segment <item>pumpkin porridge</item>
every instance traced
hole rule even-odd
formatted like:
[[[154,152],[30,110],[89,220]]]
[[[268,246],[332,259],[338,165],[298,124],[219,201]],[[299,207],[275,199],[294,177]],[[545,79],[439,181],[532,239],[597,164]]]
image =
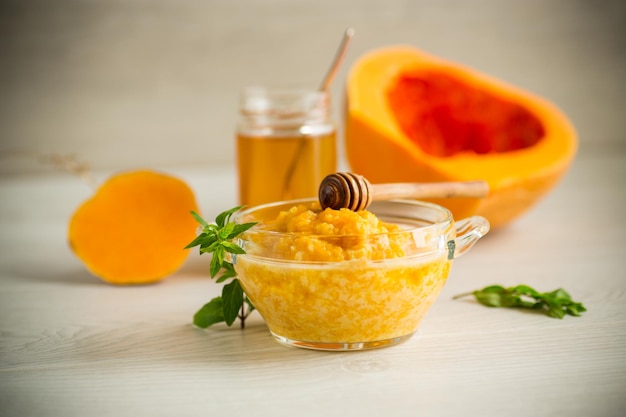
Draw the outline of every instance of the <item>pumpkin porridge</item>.
[[[425,313],[434,302],[446,281],[451,263],[443,250],[425,250],[424,243],[428,236],[416,234],[414,225],[410,230],[397,224],[384,222],[368,211],[353,212],[347,209],[319,209],[317,202],[294,206],[261,223],[241,240],[248,254],[236,258],[235,267],[244,290],[265,320],[271,332],[280,339],[322,344],[376,342],[408,337],[416,330]]]

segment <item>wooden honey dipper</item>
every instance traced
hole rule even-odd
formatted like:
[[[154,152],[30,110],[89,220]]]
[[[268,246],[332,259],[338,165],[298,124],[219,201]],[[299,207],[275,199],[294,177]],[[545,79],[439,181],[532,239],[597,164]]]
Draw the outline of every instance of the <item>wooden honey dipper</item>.
[[[373,201],[406,198],[412,198],[416,199],[425,198],[469,197],[478,198],[487,196],[489,191],[488,184],[484,181],[450,182],[418,183],[400,183],[372,184],[365,178],[358,174],[345,172],[330,174],[323,179],[320,185],[318,195],[322,209],[329,208],[336,209],[347,208],[353,211],[365,210]]]

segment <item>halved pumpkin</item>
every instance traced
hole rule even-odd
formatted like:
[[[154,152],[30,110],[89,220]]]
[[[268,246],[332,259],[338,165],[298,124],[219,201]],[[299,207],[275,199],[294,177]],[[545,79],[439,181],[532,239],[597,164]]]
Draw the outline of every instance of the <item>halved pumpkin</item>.
[[[490,187],[490,195],[484,199],[457,199],[431,200],[449,208],[457,219],[476,214],[486,216],[494,229],[505,225],[529,209],[555,185],[567,170],[575,156],[577,148],[576,132],[569,120],[557,107],[544,99],[458,64],[435,57],[409,46],[394,46],[373,51],[359,58],[352,67],[347,80],[346,121],[345,142],[347,159],[352,171],[364,175],[371,183],[486,180]]]

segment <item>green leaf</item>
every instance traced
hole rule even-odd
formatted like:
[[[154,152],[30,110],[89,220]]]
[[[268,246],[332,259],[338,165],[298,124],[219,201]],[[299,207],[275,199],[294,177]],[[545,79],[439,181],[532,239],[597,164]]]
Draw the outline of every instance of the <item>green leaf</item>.
[[[243,300],[243,290],[240,285],[239,280],[236,279],[223,286],[222,292],[223,308],[224,320],[228,326],[232,325],[237,317],[242,306]]]
[[[497,285],[491,285],[493,286],[488,286],[479,291],[479,292],[484,293],[501,293],[505,291],[505,289],[503,286]]]
[[[573,303],[568,305],[564,306],[566,313],[571,315],[574,316],[580,316],[580,313],[587,311],[583,305],[579,303]]]
[[[238,206],[226,211],[225,211],[221,213],[217,216],[215,221],[216,223],[219,227],[223,227],[230,219],[232,215],[243,207],[244,206]]]
[[[510,307],[543,310],[548,317],[561,319],[567,314],[574,316],[578,316],[587,309],[580,303],[572,301],[569,293],[562,289],[558,289],[554,291],[545,293],[540,293],[529,286],[525,285],[518,285],[513,287],[505,288],[499,285],[492,285],[470,293],[466,293],[453,297],[454,299],[469,295],[473,295],[479,303],[491,307]]]
[[[222,245],[227,252],[235,254],[244,254],[246,253],[244,249],[243,249],[238,245],[231,242],[222,242]]]
[[[531,297],[536,297],[538,294],[538,292],[529,286],[525,285],[518,285],[512,288],[513,293],[514,292]]]
[[[548,308],[546,315],[547,314],[549,317],[561,319],[565,316],[565,312],[561,306],[557,305],[553,305]]]
[[[194,325],[202,328],[206,328],[216,323],[222,322],[224,321],[223,306],[222,297],[216,297],[206,304],[199,310],[195,314],[193,320]]]
[[[214,252],[217,247],[220,246],[221,242],[213,239],[209,242],[207,240],[206,244],[201,245],[200,252],[203,253],[209,253]]]
[[[230,234],[234,231],[236,224],[237,223],[230,222],[225,225],[221,230],[220,228],[218,235],[221,240],[225,240],[229,239]]]
[[[195,218],[198,223],[205,227],[208,227],[209,225],[199,214],[194,211],[191,211],[191,215]]]
[[[492,292],[476,291],[474,294],[477,301],[486,306],[493,307],[502,307],[501,298],[501,294],[496,292]]]
[[[478,291],[474,294],[477,300],[482,304],[491,307],[510,307],[514,306],[518,304],[518,297],[513,296],[507,293],[503,290],[502,292],[496,292],[492,289],[486,292],[484,291]]]
[[[224,251],[223,247],[219,246],[214,250],[210,265],[210,274],[212,278],[217,276],[223,265],[224,259]]]
[[[245,254],[245,249],[231,241],[237,236],[254,226],[256,223],[239,224],[230,221],[233,215],[244,206],[238,206],[221,213],[217,216],[214,223],[208,223],[199,215],[192,210],[191,214],[202,227],[202,232],[187,245],[184,249],[199,246],[199,254],[212,253],[209,270],[212,278],[216,278],[216,282],[221,283],[230,279],[234,279],[222,288],[222,296],[212,300],[194,315],[194,323],[201,327],[207,327],[216,322],[225,321],[230,327],[239,315],[243,328],[245,319],[250,312],[254,310],[253,306],[248,303],[248,313],[238,314],[247,299],[236,277],[236,273],[233,265],[225,259],[227,253],[238,255]]]
[[[548,295],[554,299],[557,300],[567,301],[571,301],[571,296],[564,290],[560,288],[550,293],[546,293],[546,295]]]
[[[228,239],[232,239],[237,236],[248,230],[257,224],[258,223],[252,222],[251,223],[235,224],[233,231],[228,237]]]
[[[206,235],[203,233],[201,233],[191,242],[186,246],[185,245],[184,249],[188,249],[199,245],[206,239]]]

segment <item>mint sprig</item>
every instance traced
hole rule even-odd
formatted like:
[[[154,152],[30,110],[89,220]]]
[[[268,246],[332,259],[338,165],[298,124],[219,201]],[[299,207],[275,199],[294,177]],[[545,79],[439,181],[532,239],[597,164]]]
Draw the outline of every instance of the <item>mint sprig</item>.
[[[570,295],[564,289],[560,288],[554,291],[541,293],[527,285],[519,285],[506,288],[500,285],[492,285],[479,290],[458,295],[452,298],[456,299],[467,296],[473,295],[479,303],[489,307],[500,307],[521,308],[537,310],[544,312],[549,317],[561,319],[566,315],[576,316],[580,316],[582,312],[587,311],[582,303],[573,301]]]
[[[209,223],[195,212],[190,213],[203,228],[197,237],[184,248],[188,249],[199,245],[199,254],[212,253],[212,257],[209,270],[211,278],[217,278],[216,283],[223,283],[230,281],[223,286],[221,296],[215,297],[194,314],[193,322],[197,327],[205,328],[217,323],[224,322],[230,327],[239,317],[242,329],[245,327],[245,320],[255,308],[245,294],[236,275],[233,264],[225,259],[228,253],[236,255],[245,253],[244,249],[231,240],[252,227],[257,223],[245,223],[241,224],[231,221],[231,216],[243,207],[238,206],[221,213],[217,216],[214,223]]]

